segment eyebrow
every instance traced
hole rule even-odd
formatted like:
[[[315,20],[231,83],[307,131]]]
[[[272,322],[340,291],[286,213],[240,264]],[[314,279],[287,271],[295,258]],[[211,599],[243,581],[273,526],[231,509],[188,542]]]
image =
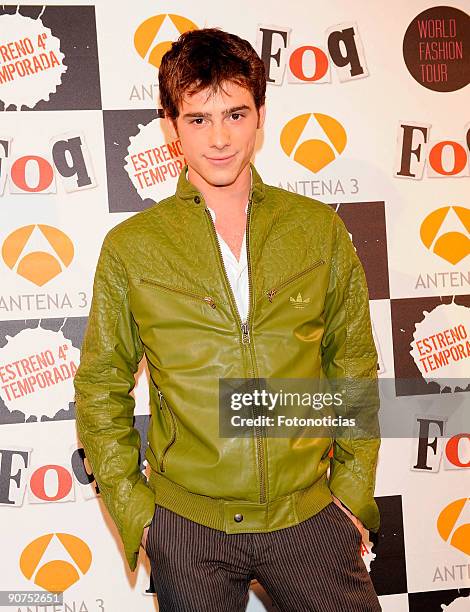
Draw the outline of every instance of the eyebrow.
[[[188,118],[209,118],[212,116],[211,113],[196,112],[192,113],[187,113],[183,115],[183,119]],[[250,106],[244,105],[233,107],[224,111],[223,110],[223,115],[229,115],[238,112],[242,110],[251,110]]]

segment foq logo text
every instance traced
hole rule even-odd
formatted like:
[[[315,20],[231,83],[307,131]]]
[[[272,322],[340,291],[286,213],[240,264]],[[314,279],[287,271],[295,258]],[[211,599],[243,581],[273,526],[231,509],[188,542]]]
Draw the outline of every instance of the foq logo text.
[[[435,473],[439,472],[440,468],[443,462],[444,469],[449,470],[470,469],[470,432],[456,434],[449,437],[445,436],[446,419],[436,417],[432,418],[425,416],[419,416],[417,419],[417,452],[412,465],[412,470]]]
[[[394,175],[397,178],[404,178],[418,180],[423,179],[425,166],[428,178],[451,178],[466,177],[470,176],[469,161],[470,137],[470,123],[465,126],[463,135],[460,140],[448,139],[437,141],[430,141],[431,124],[408,121],[400,121],[398,130],[396,160]]]
[[[348,22],[331,27],[325,31],[325,46],[320,46],[317,41],[308,40],[296,46],[290,44],[291,28],[259,25],[257,33],[257,50],[265,65],[268,83],[278,85],[283,83],[285,73],[287,68],[287,79],[289,83],[317,84],[331,81],[331,67],[333,67],[340,82],[345,82],[369,76],[362,44],[357,24],[353,22]]]
[[[66,192],[73,192],[97,186],[92,167],[91,158],[86,143],[84,133],[69,132],[51,138],[50,155],[47,156],[24,152],[15,158],[12,151],[14,138],[0,135],[0,196],[4,193],[7,179],[9,179],[9,192],[21,194],[25,193],[32,194],[57,193],[56,176],[60,179],[61,184]]]
[[[83,448],[72,446],[67,456],[61,455],[52,459],[48,454],[44,460],[44,449],[19,448],[0,448],[0,506],[6,506],[20,508],[26,503],[33,504],[46,504],[60,502],[72,502],[77,500],[77,496],[85,500],[94,499],[100,491],[85,455]],[[39,452],[39,458],[35,457]]]
[[[77,498],[87,501],[96,498],[100,491],[89,462],[82,447],[74,445],[57,455],[51,458],[50,447],[54,439],[47,448],[14,447],[0,448],[0,506],[8,506],[12,508],[20,508],[26,504],[46,504],[78,501]],[[135,426],[144,440],[147,436],[149,415],[135,415]],[[142,456],[139,468],[144,474],[147,461]]]

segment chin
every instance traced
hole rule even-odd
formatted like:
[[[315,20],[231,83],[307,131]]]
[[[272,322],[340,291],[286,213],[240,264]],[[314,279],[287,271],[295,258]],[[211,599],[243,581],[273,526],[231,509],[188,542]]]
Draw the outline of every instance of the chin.
[[[230,185],[235,182],[238,177],[239,172],[232,170],[224,169],[220,169],[220,171],[211,171],[204,174],[203,177],[206,182],[215,186],[226,186]]]
[[[226,179],[220,177],[214,178],[213,178],[207,182],[215,186],[222,187],[231,185],[235,182],[236,178],[237,177],[230,178],[226,178]]]

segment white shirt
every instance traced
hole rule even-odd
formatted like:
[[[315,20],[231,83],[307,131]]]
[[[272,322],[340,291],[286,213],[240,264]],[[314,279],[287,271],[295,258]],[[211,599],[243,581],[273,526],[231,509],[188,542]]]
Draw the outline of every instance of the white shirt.
[[[246,246],[246,227],[245,230],[240,255],[239,262],[229,247],[217,230],[216,231],[217,236],[221,249],[224,264],[230,284],[232,288],[236,301],[238,309],[242,322],[246,321],[248,310],[249,293],[248,280],[248,272]],[[207,206],[215,224],[216,215],[213,209]],[[245,208],[245,214],[247,211],[248,203]]]

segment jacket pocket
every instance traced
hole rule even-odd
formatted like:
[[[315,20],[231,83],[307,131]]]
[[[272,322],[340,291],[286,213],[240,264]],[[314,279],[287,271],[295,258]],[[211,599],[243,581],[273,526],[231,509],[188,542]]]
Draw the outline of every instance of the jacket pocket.
[[[168,291],[175,292],[196,300],[202,301],[207,304],[212,308],[216,309],[216,304],[214,300],[211,296],[205,296],[177,287],[173,287],[157,281],[151,279],[145,278],[140,278],[140,283],[145,285],[149,285],[159,287]]]
[[[158,389],[159,403],[159,409],[164,412],[164,417],[167,421],[167,423],[169,418],[170,438],[164,447],[161,453],[159,461],[159,468],[161,472],[165,472],[165,463],[166,457],[170,449],[176,442],[177,434],[176,419],[171,409],[167,403],[160,389]]]
[[[266,292],[268,298],[271,303],[276,295],[279,291],[286,289],[284,288],[299,278],[311,272],[321,265],[325,264],[324,260],[320,258],[314,262],[309,266],[303,270],[288,278],[276,286],[272,288]]]

